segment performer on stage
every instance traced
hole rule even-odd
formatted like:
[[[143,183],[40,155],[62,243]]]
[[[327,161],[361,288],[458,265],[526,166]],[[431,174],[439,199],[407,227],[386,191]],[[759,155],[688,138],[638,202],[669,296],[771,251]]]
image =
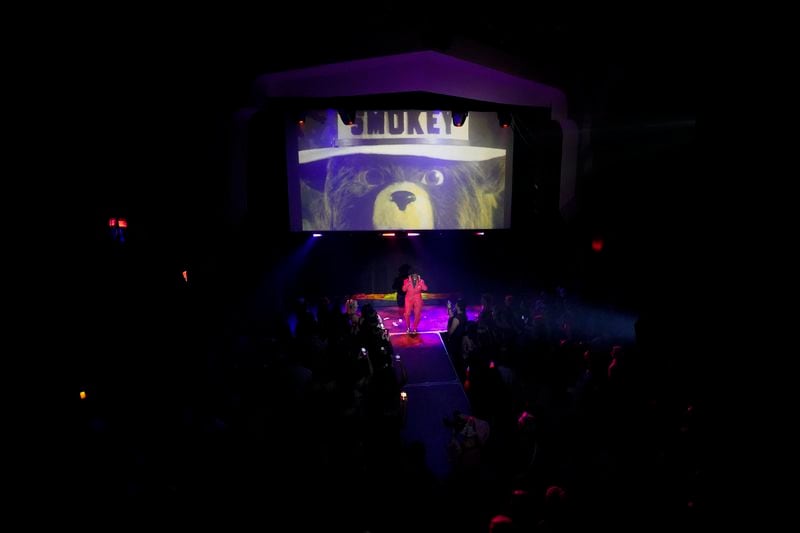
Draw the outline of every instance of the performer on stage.
[[[411,269],[411,275],[403,282],[403,290],[405,293],[405,304],[404,317],[407,327],[407,332],[416,334],[421,317],[422,303],[423,305],[422,292],[428,290],[427,286],[415,269]],[[410,317],[412,310],[414,314],[414,322],[412,328]]]

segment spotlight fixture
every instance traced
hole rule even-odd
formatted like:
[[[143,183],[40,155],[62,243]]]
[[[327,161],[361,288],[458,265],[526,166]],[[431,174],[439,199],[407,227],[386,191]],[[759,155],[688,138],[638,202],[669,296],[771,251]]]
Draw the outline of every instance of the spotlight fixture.
[[[344,124],[349,126],[355,123],[356,114],[356,110],[349,110],[339,109],[338,112],[340,118]]]
[[[511,127],[512,121],[512,116],[510,112],[506,111],[498,111],[497,114],[499,125],[503,128],[507,128]]]
[[[454,127],[462,127],[465,123],[467,119],[468,115],[468,111],[458,111],[454,110],[450,113],[452,113],[452,119]]]

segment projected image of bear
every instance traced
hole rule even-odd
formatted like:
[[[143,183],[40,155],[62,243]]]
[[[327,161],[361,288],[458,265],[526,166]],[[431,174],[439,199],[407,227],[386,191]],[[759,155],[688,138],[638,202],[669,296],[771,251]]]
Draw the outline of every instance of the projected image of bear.
[[[425,189],[419,184],[408,181],[402,181],[383,188],[378,194],[373,204],[372,221],[374,229],[434,229],[434,223],[433,208],[430,197]],[[429,173],[436,179],[441,180],[442,174],[440,170],[434,170]],[[429,178],[427,174],[422,177],[423,184]]]
[[[347,155],[328,159],[321,198],[315,198],[311,187],[304,188],[304,229],[350,230],[433,229],[465,229],[501,227],[504,214],[499,207],[505,179],[505,158],[476,162],[449,161],[415,156]]]

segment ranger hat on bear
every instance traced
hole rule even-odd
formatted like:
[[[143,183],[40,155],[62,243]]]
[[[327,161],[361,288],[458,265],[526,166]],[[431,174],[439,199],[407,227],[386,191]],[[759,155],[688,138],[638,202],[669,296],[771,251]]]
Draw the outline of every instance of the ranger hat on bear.
[[[426,157],[454,161],[483,161],[506,156],[511,137],[510,130],[501,128],[494,112],[470,112],[460,127],[454,126],[451,111],[390,110],[376,111],[357,111],[353,125],[345,125],[334,110],[328,110],[324,121],[307,120],[304,133],[298,140],[298,161],[302,164],[338,156],[356,154],[371,154]]]

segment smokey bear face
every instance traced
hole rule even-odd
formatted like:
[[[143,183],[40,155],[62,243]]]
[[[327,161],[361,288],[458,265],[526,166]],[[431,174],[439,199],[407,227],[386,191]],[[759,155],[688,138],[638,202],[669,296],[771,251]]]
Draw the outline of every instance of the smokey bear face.
[[[505,157],[478,162],[460,162],[413,156],[384,156],[359,154],[329,158],[328,162],[322,206],[317,214],[319,227],[328,227],[332,230],[358,230],[369,228],[378,230],[399,229],[468,229],[502,227],[504,213],[498,206],[503,204],[498,201],[505,187]]]

